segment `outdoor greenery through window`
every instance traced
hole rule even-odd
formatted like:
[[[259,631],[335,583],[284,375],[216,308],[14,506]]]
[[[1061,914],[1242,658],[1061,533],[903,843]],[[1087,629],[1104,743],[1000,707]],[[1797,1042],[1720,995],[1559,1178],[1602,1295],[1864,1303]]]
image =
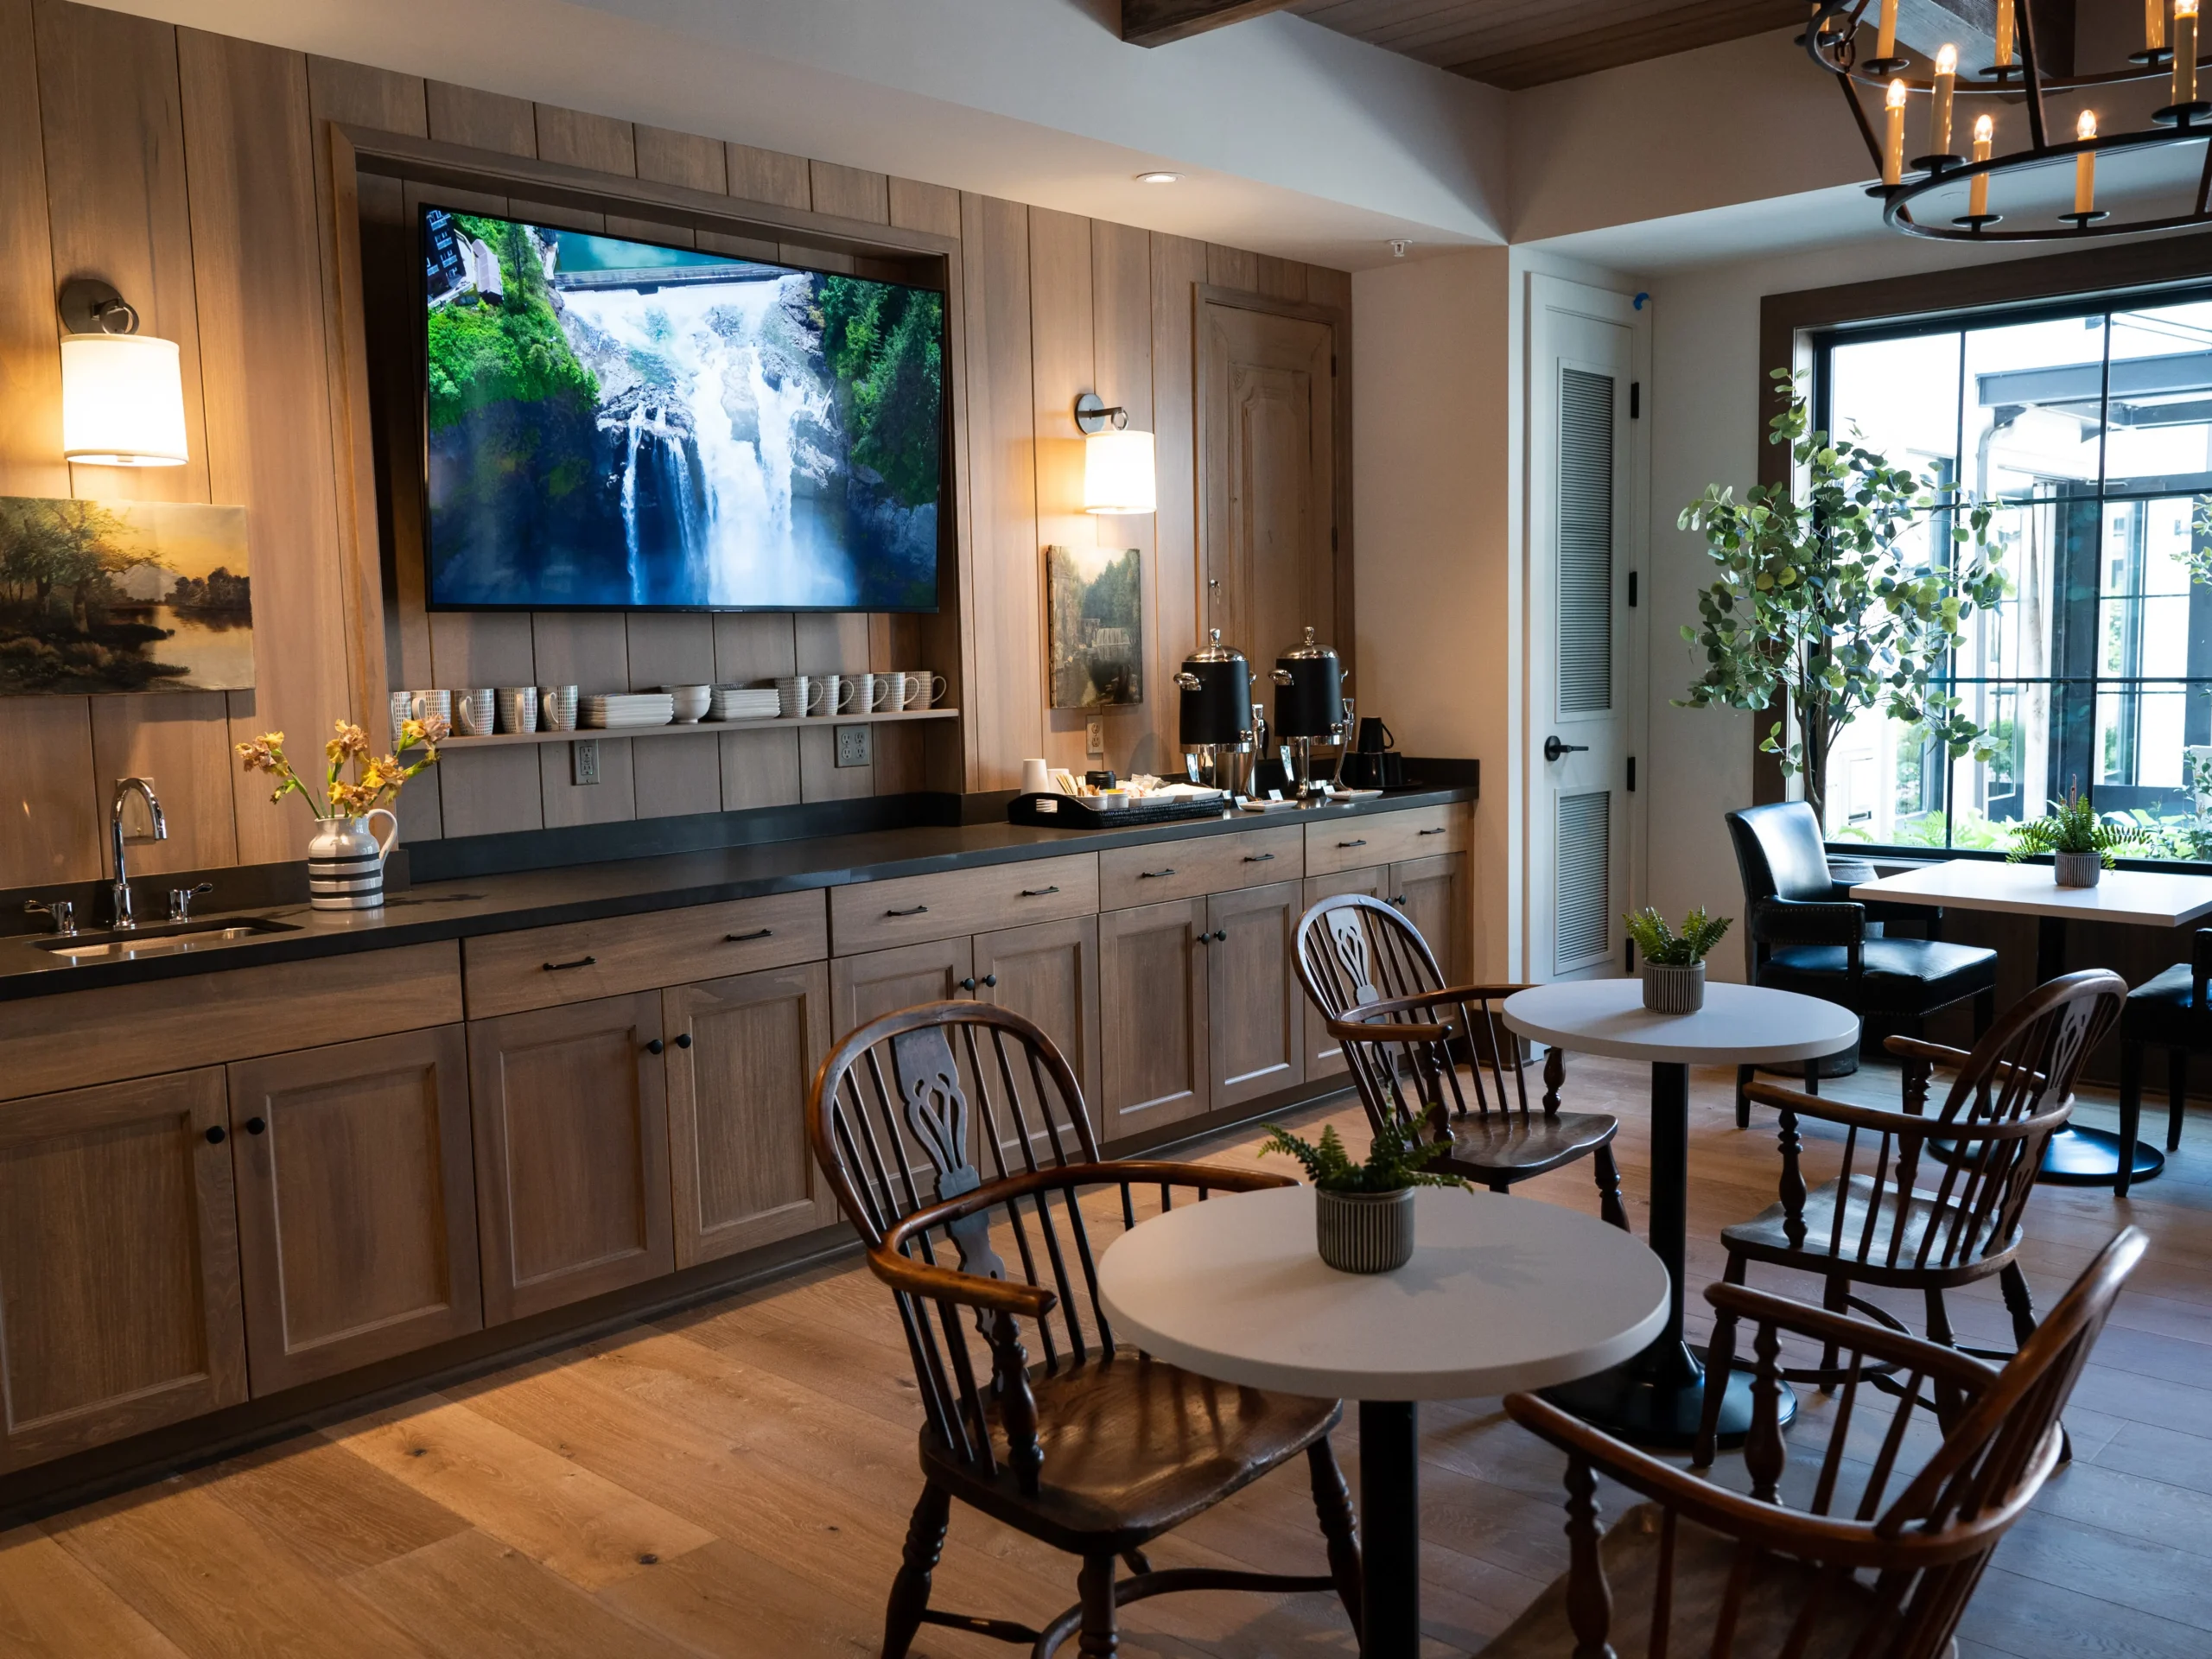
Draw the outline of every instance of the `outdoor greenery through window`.
[[[1954,323],[1839,334],[1818,342],[1815,415],[1820,424],[1998,507],[1991,530],[2012,587],[2001,605],[1973,619],[1946,674],[1966,713],[1995,739],[1990,760],[1951,759],[1918,728],[1871,712],[1858,716],[1834,744],[1827,773],[1827,835],[1835,842],[2002,851],[2011,828],[2080,787],[2101,813],[2124,815],[2151,831],[2137,857],[2212,860],[2212,589],[2191,573],[2212,575],[2212,296],[2139,307],[2083,303]],[[1920,556],[1948,557],[1947,515],[1938,514]]]

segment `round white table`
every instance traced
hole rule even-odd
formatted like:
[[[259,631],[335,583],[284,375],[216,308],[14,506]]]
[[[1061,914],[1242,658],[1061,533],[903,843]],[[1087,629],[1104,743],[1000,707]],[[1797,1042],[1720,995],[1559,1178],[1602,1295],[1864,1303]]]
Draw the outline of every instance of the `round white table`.
[[[1520,990],[1501,1005],[1504,1024],[1522,1036],[1571,1052],[1649,1061],[1651,1068],[1650,1245],[1670,1279],[1668,1321],[1655,1343],[1624,1365],[1547,1393],[1555,1403],[1626,1440],[1648,1446],[1679,1447],[1693,1444],[1704,1409],[1704,1374],[1700,1361],[1682,1340],[1688,1171],[1688,1066],[1770,1065],[1821,1058],[1858,1042],[1860,1021],[1849,1010],[1816,998],[1764,988],[1709,982],[1703,1008],[1688,1015],[1658,1014],[1643,1007],[1640,979],[1609,979],[1559,982]],[[1722,1444],[1738,1444],[1749,1428],[1752,1409],[1747,1374],[1731,1377],[1719,1419]],[[1796,1404],[1785,1389],[1784,1421]]]
[[[1317,1255],[1313,1189],[1302,1185],[1213,1198],[1154,1217],[1113,1242],[1098,1263],[1100,1294],[1117,1338],[1192,1372],[1236,1384],[1360,1402],[1360,1499],[1365,1580],[1363,1656],[1413,1656],[1419,1647],[1419,1547],[1415,1403],[1420,1400],[1478,1396],[1557,1383],[1614,1365],[1643,1350],[1668,1322],[1669,1285],[1660,1262],[1630,1236],[1590,1216],[1544,1203],[1435,1187],[1416,1192],[1416,1251],[1404,1268],[1364,1276],[1331,1269]]]

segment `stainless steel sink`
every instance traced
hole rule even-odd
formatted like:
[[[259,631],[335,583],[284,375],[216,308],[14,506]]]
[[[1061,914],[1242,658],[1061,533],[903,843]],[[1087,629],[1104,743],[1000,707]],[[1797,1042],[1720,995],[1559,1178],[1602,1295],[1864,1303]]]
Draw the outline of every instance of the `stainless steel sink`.
[[[200,920],[150,925],[125,932],[100,932],[33,941],[35,947],[74,965],[140,959],[207,949],[256,937],[299,930],[297,925],[264,918],[213,917]]]

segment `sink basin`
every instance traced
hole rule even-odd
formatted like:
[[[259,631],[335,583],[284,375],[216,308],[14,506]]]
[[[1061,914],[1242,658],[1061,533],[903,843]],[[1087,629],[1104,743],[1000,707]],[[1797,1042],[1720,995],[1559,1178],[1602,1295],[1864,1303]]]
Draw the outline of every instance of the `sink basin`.
[[[298,930],[296,925],[257,918],[213,918],[200,920],[152,925],[127,931],[105,931],[34,941],[35,946],[73,965],[140,959],[202,950],[260,936]]]

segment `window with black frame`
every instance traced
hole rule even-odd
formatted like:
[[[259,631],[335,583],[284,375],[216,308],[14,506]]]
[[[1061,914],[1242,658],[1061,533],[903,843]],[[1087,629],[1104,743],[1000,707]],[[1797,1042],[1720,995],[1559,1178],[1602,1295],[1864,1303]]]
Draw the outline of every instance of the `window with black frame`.
[[[1871,710],[1857,718],[1831,748],[1827,769],[1827,834],[1835,843],[2002,851],[2012,827],[2078,788],[2101,810],[2139,819],[2150,833],[2138,857],[2212,861],[2212,588],[2192,575],[2212,576],[2212,292],[2198,298],[2091,303],[1833,334],[1816,341],[1815,394],[1819,421],[1956,490],[1991,501],[2011,592],[1998,609],[1974,619],[1947,671],[1952,690],[1995,744],[1989,760],[1950,759],[1918,728]],[[1942,556],[1942,519],[1933,537],[1908,554]]]

